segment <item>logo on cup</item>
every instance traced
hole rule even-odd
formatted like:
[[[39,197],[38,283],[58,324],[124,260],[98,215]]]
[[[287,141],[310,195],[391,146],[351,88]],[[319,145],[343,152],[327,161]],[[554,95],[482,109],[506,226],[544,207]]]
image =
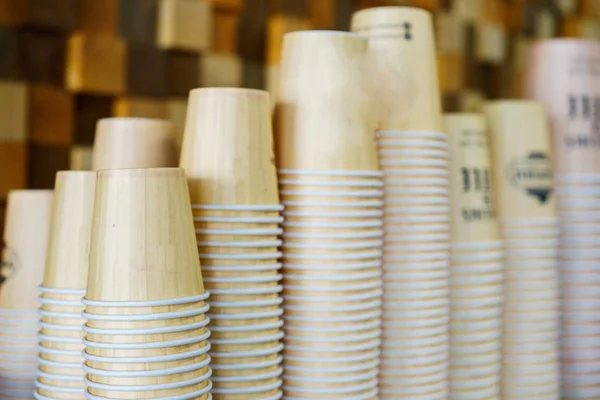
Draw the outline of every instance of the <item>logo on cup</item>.
[[[0,286],[12,276],[15,272],[17,268],[18,262],[18,258],[17,253],[3,242],[2,243],[2,257],[0,267]]]
[[[552,192],[552,173],[549,159],[545,153],[532,152],[526,156],[513,159],[507,169],[507,176],[509,181],[516,187],[524,191],[530,196],[536,198],[541,205],[547,202]]]

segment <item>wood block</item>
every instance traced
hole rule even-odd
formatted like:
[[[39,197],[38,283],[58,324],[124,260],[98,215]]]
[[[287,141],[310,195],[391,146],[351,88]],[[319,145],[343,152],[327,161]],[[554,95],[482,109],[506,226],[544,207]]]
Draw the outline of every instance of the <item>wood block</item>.
[[[265,65],[265,89],[270,93],[271,99],[272,107],[274,107],[276,103],[278,94],[279,84],[280,68],[279,64],[275,65]]]
[[[243,67],[241,58],[234,54],[206,54],[201,58],[200,77],[200,86],[205,87],[238,87],[242,86]]]
[[[255,89],[259,89],[264,90],[266,84],[265,69],[263,64],[255,61],[246,60],[244,61],[243,78],[243,87]]]
[[[308,5],[307,3],[309,18],[312,25],[317,29],[330,29],[334,26],[335,20],[335,8],[336,4],[335,0],[308,0]]]
[[[246,0],[246,6],[240,18],[238,30],[238,52],[244,60],[260,61],[264,60],[265,54],[266,23],[268,14],[268,5],[267,0]]]
[[[579,15],[586,17],[596,17],[600,16],[600,2],[597,0],[579,0]]]
[[[13,26],[19,25],[23,23],[27,19],[28,5],[27,1],[4,0],[0,0],[0,24],[4,25]]]
[[[112,116],[112,105],[113,99],[109,97],[86,95],[76,95],[75,130],[75,144],[88,145],[93,145],[97,120],[103,118],[107,118]]]
[[[124,97],[114,100],[112,114],[115,117],[129,117],[152,118],[166,119],[168,114],[166,103],[162,100],[143,98]]]
[[[96,0],[81,0],[81,30],[88,33],[116,35],[118,31],[119,8],[119,4],[118,0],[104,0],[100,1]]]
[[[600,39],[600,26],[595,18],[577,17],[575,18],[568,18],[563,21],[561,32],[561,36],[574,38],[595,39]]]
[[[159,10],[157,40],[158,46],[163,49],[189,51],[198,53],[210,48],[211,43],[212,25],[212,11],[209,3],[201,0],[159,0]]]
[[[468,22],[478,22],[482,18],[483,12],[483,5],[481,0],[454,0],[451,9],[452,13],[456,15],[461,19]]]
[[[448,12],[439,12],[435,14],[435,24],[437,49],[439,52],[450,53],[462,53],[465,51],[466,39],[466,23],[455,15]]]
[[[426,9],[433,12],[438,10],[442,8],[442,1],[440,0],[410,0],[409,3],[410,6]]]
[[[577,11],[578,5],[578,1],[580,0],[555,0],[555,2],[554,2],[560,11],[561,15],[564,16],[571,16],[575,14],[578,10]]]
[[[19,60],[19,38],[16,30],[6,27],[0,26],[0,79],[13,80],[21,79],[23,71],[21,70]]]
[[[493,65],[501,64],[506,59],[507,41],[507,36],[504,28],[500,25],[485,23],[481,23],[477,25],[476,45],[476,59],[481,62]]]
[[[213,16],[212,49],[212,53],[232,54],[237,52],[237,44],[238,34],[239,16],[236,14],[221,12],[217,11]]]
[[[118,38],[106,35],[98,35],[78,33],[70,37],[68,44],[68,55],[66,79],[68,89],[78,92],[105,94],[119,94],[123,92],[125,87],[125,44]]]
[[[437,53],[437,66],[440,88],[443,93],[454,92],[458,92],[466,88],[466,82],[465,59],[463,54],[459,53]]]
[[[5,171],[10,171],[10,173],[4,173],[0,174],[0,198],[6,198],[8,191],[18,189],[24,189],[28,187],[28,145],[25,143],[14,143],[0,142],[0,170]]]
[[[69,169],[72,170],[92,170],[92,160],[93,146],[72,146],[70,150]]]
[[[504,0],[481,0],[483,4],[482,15],[482,20],[488,23],[502,25],[505,23],[506,17],[506,9]]]
[[[73,96],[63,89],[45,85],[32,85],[30,89],[29,119],[30,135],[32,142],[43,144],[69,145],[73,141],[74,131],[74,110],[75,106]]]
[[[26,22],[28,26],[65,32],[70,32],[78,28],[80,23],[81,7],[80,0],[18,0],[28,2],[28,10]]]
[[[182,145],[185,126],[186,117],[187,109],[187,100],[186,96],[181,98],[170,98],[166,100],[167,114],[167,119],[173,123],[174,129],[174,133],[176,141],[178,152],[180,152]]]
[[[334,28],[337,30],[347,31],[350,30],[350,22],[352,18],[352,14],[359,8],[359,0],[336,0],[336,8],[335,15]]]
[[[269,18],[267,30],[267,39],[266,60],[268,65],[278,64],[280,60],[283,43],[283,38],[286,33],[297,31],[312,29],[312,25],[308,19],[282,15],[276,15]]]
[[[138,96],[164,96],[167,92],[167,54],[164,52],[152,47],[132,45],[127,48],[126,87],[127,94]]]
[[[69,169],[70,157],[70,147],[66,146],[31,144],[29,147],[29,187],[35,189],[53,189],[54,187],[56,172]]]
[[[269,14],[280,14],[290,16],[295,16],[299,17],[304,18],[308,17],[308,10],[305,1],[291,0],[269,0]]]
[[[221,12],[223,11],[231,13],[238,13],[242,11],[244,7],[244,0],[207,0],[212,6],[214,11]]]
[[[20,30],[18,33],[17,46],[17,63],[20,70],[20,77],[28,82],[45,83],[58,86],[64,86],[64,76],[66,57],[66,37],[61,34],[28,30]]]
[[[189,91],[200,86],[199,79],[200,57],[195,54],[181,52],[169,51],[167,54],[167,91],[169,95],[180,96],[188,96]]]
[[[156,41],[158,12],[158,0],[119,0],[119,32],[123,39],[130,43],[154,46]]]
[[[0,81],[0,142],[15,142],[22,143],[27,140],[28,132],[28,119],[29,93],[27,88],[24,84],[16,82],[4,82]]]

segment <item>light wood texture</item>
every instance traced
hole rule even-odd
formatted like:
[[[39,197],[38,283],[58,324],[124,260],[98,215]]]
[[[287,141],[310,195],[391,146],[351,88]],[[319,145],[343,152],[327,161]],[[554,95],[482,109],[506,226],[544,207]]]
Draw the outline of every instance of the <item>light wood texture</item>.
[[[43,85],[34,85],[30,87],[29,124],[30,128],[29,133],[31,140],[36,143],[49,144],[58,144],[67,145],[72,143],[74,135],[74,115],[75,105],[72,95],[66,91],[59,88]]]
[[[117,98],[113,104],[113,110],[112,115],[115,117],[129,117],[150,118],[167,119],[167,108],[166,104],[163,100],[157,99],[133,97]]]
[[[276,172],[274,160],[270,107],[270,100],[267,92],[247,89],[221,88],[223,89],[197,89],[192,91],[189,102],[180,165],[186,171],[189,181],[191,200],[195,204],[279,204]]]
[[[46,262],[46,266],[43,279],[43,285],[48,288],[71,289],[85,290],[87,283],[91,234],[96,182],[96,172],[86,171],[59,171],[56,176],[54,202],[52,210],[51,225]]]
[[[213,29],[211,37],[212,42],[211,49],[212,52],[222,54],[233,54],[237,52],[239,16],[237,14],[233,14],[229,12],[220,12],[217,10],[213,16]]]
[[[285,36],[280,72],[280,85],[277,99],[276,116],[276,150],[278,167],[284,169],[339,170],[378,170],[378,165],[374,134],[376,123],[365,75],[367,59],[367,39],[352,33],[319,31],[290,33]]]
[[[284,38],[284,35],[291,32],[308,30],[312,28],[310,21],[307,19],[295,16],[283,15],[275,15],[270,17],[267,24],[266,61],[268,65],[276,65],[280,62]]]
[[[29,92],[26,85],[16,82],[0,82],[0,140],[3,142],[24,142],[27,140],[29,127],[28,123],[29,103]]]
[[[354,14],[352,20],[352,31],[366,35],[369,39],[370,68],[368,73],[372,92],[372,103],[378,112],[379,129],[442,131],[443,127],[437,73],[432,17],[430,13],[421,9],[406,7],[383,7],[363,10]]]
[[[206,54],[201,58],[200,65],[200,76],[199,80],[202,87],[238,87],[242,86],[243,70],[243,66],[241,58],[235,54]]]
[[[147,169],[111,170],[98,172],[87,295],[88,299],[108,301],[140,301],[186,297],[204,293],[188,188],[183,168],[152,168]]]
[[[118,31],[118,24],[119,12],[118,4],[119,0],[105,0],[101,1],[93,0],[81,0],[81,30],[90,33],[96,33],[112,35],[116,35]]]
[[[70,150],[70,161],[69,166],[70,170],[80,170],[87,171],[92,169],[92,156],[93,150],[92,146],[72,146]]]
[[[129,168],[144,168],[173,167],[177,165],[177,157],[171,123],[165,120],[142,118],[109,118],[98,120],[94,145],[92,167],[95,170]]]
[[[489,130],[492,158],[495,201],[498,219],[513,219],[556,218],[556,206],[551,168],[552,156],[550,148],[547,116],[541,103],[524,100],[491,101],[484,108]]]
[[[596,137],[598,123],[596,102],[600,95],[600,44],[590,41],[566,39],[557,39],[535,43],[530,47],[529,62],[525,77],[525,95],[529,98],[541,101],[546,108],[550,122],[554,161],[554,172],[560,174],[597,174],[600,170],[599,148]]]
[[[210,48],[212,29],[212,13],[210,4],[202,0],[159,0],[157,31],[157,43],[160,48],[167,49],[173,49],[196,52],[200,52]]]
[[[4,235],[4,240],[2,278],[3,282],[0,292],[0,308],[33,311],[37,308],[38,287],[41,282],[44,271],[52,207],[53,192],[48,190],[20,190],[9,192]]]
[[[22,143],[0,142],[0,167],[2,171],[11,171],[7,173],[0,174],[0,198],[4,200],[10,190],[19,189],[25,189],[28,184],[28,167],[29,153],[27,143]]]
[[[495,213],[493,194],[491,159],[485,120],[482,114],[456,114],[445,114],[444,121],[450,147],[451,160],[450,164],[451,212],[451,232],[452,242],[482,242],[499,240],[499,230]]]
[[[125,83],[125,44],[118,38],[105,35],[96,35],[76,33],[68,41],[66,81],[67,88],[73,91],[103,94],[118,94],[124,91]]]

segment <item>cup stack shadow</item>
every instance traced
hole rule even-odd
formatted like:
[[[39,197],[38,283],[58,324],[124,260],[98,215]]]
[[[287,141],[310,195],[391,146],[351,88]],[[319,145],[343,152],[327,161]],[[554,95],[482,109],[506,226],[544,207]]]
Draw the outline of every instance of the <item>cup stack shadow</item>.
[[[206,287],[211,293],[210,306],[213,382],[212,394],[215,399],[240,400],[252,398],[264,400],[281,398],[283,320],[280,252],[281,217],[273,150],[273,139],[270,117],[270,99],[267,91],[229,88],[193,89],[190,97],[180,166],[186,170],[190,191],[197,243]]]
[[[97,180],[87,290],[83,303],[86,307],[83,316],[86,320],[83,356],[87,399],[197,399],[206,400],[211,398],[209,342],[207,293],[204,288],[199,263],[186,178],[183,170],[178,168],[99,170]]]
[[[96,178],[96,172],[76,171],[62,171],[57,173],[50,234],[43,282],[40,288],[40,330],[38,334],[39,345],[38,366],[35,397],[39,400],[60,399],[67,397],[71,399],[84,399],[85,386],[81,352],[83,348],[83,325],[85,321],[81,316],[84,307],[81,301],[86,291]]]
[[[432,15],[426,10],[408,7],[382,7],[361,10],[352,17],[352,30],[366,36],[369,44],[368,78],[377,120],[377,134],[378,150],[384,185],[383,306],[381,361],[379,380],[379,398],[384,399],[447,398],[448,332],[448,273],[450,230],[449,219],[448,142],[443,126],[437,77]]]
[[[554,151],[555,190],[560,221],[560,247],[559,266],[561,286],[561,370],[563,395],[570,399],[600,398],[600,353],[596,349],[600,348],[600,330],[596,326],[600,308],[600,281],[597,277],[600,270],[600,252],[598,248],[600,229],[600,143],[598,136],[600,125],[600,45],[597,41],[559,39],[542,41],[532,46],[526,84],[526,95],[545,104],[548,113],[551,131],[551,141]]]
[[[0,299],[0,398],[31,399],[35,386],[36,375],[38,315],[37,288],[41,282],[44,270],[52,207],[53,192],[49,190],[20,190],[9,192],[2,259]]]
[[[478,114],[446,114],[444,118],[451,149],[451,226],[450,301],[450,347],[449,380],[450,399],[476,398],[483,399],[499,399],[502,317],[503,277],[503,246],[495,213],[491,175],[491,160],[485,118]]]
[[[557,259],[558,251],[558,224],[552,178],[551,159],[546,114],[541,103],[525,100],[492,101],[484,109],[488,124],[493,163],[493,180],[498,218],[505,247],[505,272],[503,312],[501,393],[503,399],[512,400],[542,399],[555,400],[560,396],[558,350],[559,318],[558,311],[559,301]]]
[[[291,33],[285,36],[281,68],[280,92],[276,109],[276,138],[280,193],[284,205],[283,242],[285,344],[284,351],[284,398],[376,399],[379,357],[381,305],[382,186],[373,134],[375,126],[370,110],[367,86],[364,79],[367,45],[366,39],[352,33],[307,31]]]

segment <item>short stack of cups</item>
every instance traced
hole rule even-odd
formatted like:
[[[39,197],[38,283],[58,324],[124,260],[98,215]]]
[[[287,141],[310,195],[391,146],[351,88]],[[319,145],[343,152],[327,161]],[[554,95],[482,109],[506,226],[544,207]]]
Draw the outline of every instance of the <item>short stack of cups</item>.
[[[557,261],[558,249],[558,224],[552,174],[549,138],[546,114],[541,104],[533,101],[506,100],[490,102],[484,109],[488,124],[493,164],[493,180],[496,207],[505,249],[505,271],[503,311],[501,396],[505,400],[557,400],[560,396],[560,380],[558,347],[559,327],[559,298]]]
[[[0,292],[0,397],[8,399],[31,399],[36,376],[38,316],[37,286],[40,285],[44,270],[52,210],[53,191],[45,190],[21,190],[9,192],[8,198],[2,260],[2,272]]]
[[[209,333],[206,300],[209,294],[204,289],[198,256],[186,177],[183,170],[178,168],[105,170],[98,172],[92,233],[90,264],[86,297],[82,300],[86,308],[82,316],[86,319],[83,357],[87,400],[124,399],[210,399],[211,381]]]
[[[283,337],[281,267],[281,207],[279,200],[271,125],[271,103],[268,93],[260,90],[229,88],[194,89],[190,94],[181,162],[188,179],[199,254],[206,286],[211,293],[210,305],[211,309],[210,317],[213,396],[215,400],[276,400],[282,397],[281,385]]]
[[[449,302],[448,295],[448,278],[450,229],[449,218],[448,148],[447,135],[443,133],[419,131],[378,131],[378,139],[380,162],[384,175],[384,226],[385,232],[383,252],[383,336],[380,381],[380,392],[392,398],[396,392],[409,399],[415,396],[446,397],[447,383]]]
[[[285,207],[284,240],[285,362],[285,389],[290,398],[302,398],[305,391],[320,394],[329,398],[375,398],[377,391],[378,359],[380,342],[381,292],[381,247],[382,243],[381,174],[377,171],[321,171],[279,170],[280,193]]]
[[[85,390],[82,351],[84,346],[82,341],[84,333],[82,328],[85,321],[81,316],[84,307],[81,302],[87,283],[92,220],[95,195],[96,173],[87,171],[62,171],[57,173],[56,178],[51,227],[43,281],[40,287],[40,321],[38,366],[35,397],[40,400],[71,399],[84,399]]]
[[[500,384],[503,281],[504,277],[503,248],[494,206],[491,176],[491,159],[484,116],[477,114],[446,114],[444,118],[451,148],[451,233],[452,239],[450,265],[450,348],[449,381],[450,399],[459,400],[500,399]]]

